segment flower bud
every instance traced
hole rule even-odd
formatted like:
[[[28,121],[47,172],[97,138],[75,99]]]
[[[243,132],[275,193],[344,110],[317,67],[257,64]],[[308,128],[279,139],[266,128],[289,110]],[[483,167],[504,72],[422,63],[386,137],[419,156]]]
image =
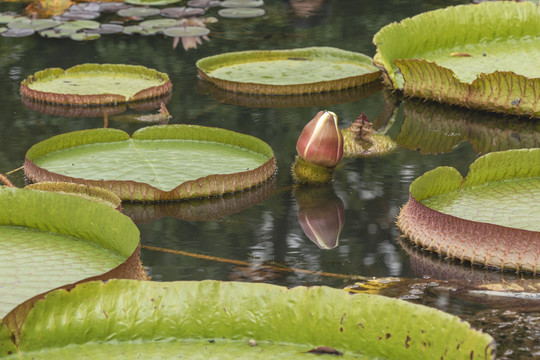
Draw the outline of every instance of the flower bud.
[[[320,111],[304,128],[298,140],[296,147],[299,155],[307,162],[322,166],[333,167],[343,158],[343,136],[338,126],[338,119],[335,113],[328,111]]]

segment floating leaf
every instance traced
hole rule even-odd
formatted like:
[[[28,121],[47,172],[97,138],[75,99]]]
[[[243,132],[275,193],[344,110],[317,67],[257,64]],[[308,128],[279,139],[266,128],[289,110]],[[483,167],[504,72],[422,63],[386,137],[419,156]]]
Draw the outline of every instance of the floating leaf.
[[[230,8],[243,8],[258,7],[263,5],[265,1],[261,0],[224,0],[226,1],[222,1],[220,5],[223,7]]]
[[[221,1],[217,0],[191,0],[187,2],[187,6],[194,7],[207,8],[216,7],[221,5]]]
[[[86,33],[75,33],[70,36],[70,37],[72,40],[81,41],[86,41],[99,39],[101,35],[97,33],[88,33],[84,32]]]
[[[538,272],[540,265],[540,201],[540,149],[522,149],[490,153],[479,158],[470,167],[469,173],[464,180],[456,169],[448,167],[440,167],[426,173],[411,184],[409,201],[402,209],[398,218],[398,226],[405,235],[418,245],[448,257],[486,266],[512,270]]]
[[[186,17],[190,17],[203,15],[205,12],[203,9],[199,8],[176,7],[175,7],[171,8],[167,8],[163,9],[160,11],[161,16],[177,18]]]
[[[125,2],[129,4],[138,5],[148,5],[153,6],[168,5],[182,1],[180,0],[126,0]]]
[[[463,5],[427,12],[384,27],[374,37],[373,42],[378,48],[373,62],[383,69],[386,81],[397,89],[402,89],[405,95],[418,97],[485,110],[531,116],[540,116],[540,78],[539,63],[535,60],[540,58],[538,35],[540,31],[540,12],[538,6],[529,2],[487,2],[477,5]],[[530,62],[524,63],[515,59],[534,59]],[[472,56],[451,56],[467,54]]]
[[[48,30],[40,31],[39,34],[44,37],[49,38],[67,38],[69,37],[77,31],[74,29],[50,29]]]
[[[218,358],[269,359],[275,358],[298,359],[319,359],[323,355],[306,353],[311,349],[324,347],[342,353],[342,359],[374,358],[399,359],[412,358],[417,359],[462,358],[491,359],[495,356],[495,344],[490,336],[472,329],[469,324],[456,317],[431,308],[381,296],[361,294],[351,295],[344,291],[327,287],[296,287],[292,289],[266,284],[209,281],[195,282],[140,282],[124,280],[112,280],[106,283],[96,282],[82,284],[69,291],[60,290],[48,295],[45,300],[37,303],[14,335],[18,342],[21,357],[62,358],[170,358],[174,357],[193,358]],[[0,342],[9,344],[9,333],[0,328]],[[19,359],[19,354],[13,354],[9,359]]]
[[[154,19],[152,20],[148,20],[144,21],[139,24],[142,28],[147,29],[156,28],[161,29],[165,28],[172,27],[178,24],[178,21],[174,19]]]
[[[64,182],[43,182],[32,184],[25,186],[26,189],[49,191],[67,194],[71,194],[89,200],[104,204],[118,210],[121,210],[121,199],[113,193],[106,189],[79,184]]]
[[[218,10],[218,15],[222,17],[229,18],[250,18],[263,16],[266,10],[257,8],[226,8]]]
[[[161,31],[163,29],[159,28],[144,28],[138,25],[134,25],[130,26],[125,26],[123,32],[128,35],[135,34],[141,35],[145,36],[154,35]]]
[[[135,101],[161,96],[171,90],[172,85],[167,75],[145,67],[141,66],[114,64],[81,64],[68,69],[52,68],[43,70],[38,72],[21,82],[21,93],[25,96],[40,101],[72,105],[97,105]]]
[[[26,153],[25,174],[34,181],[66,181],[89,184],[109,189],[125,200],[140,201],[157,201],[205,197],[243,190],[262,183],[272,176],[276,170],[273,152],[267,144],[257,138],[221,129],[183,125],[163,125],[147,127],[136,131],[131,139],[125,132],[114,129],[99,129],[79,131],[56,136],[35,145]]]
[[[28,28],[10,28],[3,32],[2,31],[2,36],[7,37],[24,37],[33,35],[36,32],[32,29]]]
[[[70,29],[78,30],[87,29],[95,29],[99,27],[100,23],[96,21],[88,20],[77,20],[73,21],[70,21],[66,22],[59,26],[55,28],[59,30]]]
[[[124,17],[147,17],[157,15],[160,13],[160,10],[156,8],[136,7],[130,7],[132,8],[122,9],[117,12],[118,15]]]
[[[167,36],[174,37],[190,37],[197,36],[197,37],[206,35],[210,33],[210,30],[204,27],[184,26],[186,27],[176,27],[168,28],[163,30],[163,34]]]
[[[227,53],[204,58],[198,61],[197,65],[200,77],[226,90],[248,93],[290,95],[295,94],[312,93],[343,89],[358,86],[372,82],[378,79],[380,75],[379,70],[371,64],[372,60],[368,56],[358,53],[327,47],[313,47],[309,48],[286,50],[250,51]]]
[[[123,32],[124,28],[122,25],[114,24],[101,24],[99,28],[95,29],[93,29],[85,30],[86,33],[91,34],[108,34],[119,33]]]
[[[90,278],[100,278],[107,279],[121,275],[140,279],[141,270],[138,258],[139,231],[130,219],[111,207],[76,196],[37,190],[0,187],[0,207],[4,210],[0,214],[0,275],[0,313],[2,317],[18,305],[55,288],[66,286]]]

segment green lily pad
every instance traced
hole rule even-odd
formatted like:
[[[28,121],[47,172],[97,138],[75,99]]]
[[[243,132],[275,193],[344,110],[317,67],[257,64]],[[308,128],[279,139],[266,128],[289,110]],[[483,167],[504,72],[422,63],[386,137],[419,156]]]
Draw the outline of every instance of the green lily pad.
[[[0,187],[0,207],[5,210],[0,213],[0,303],[0,313],[2,317],[18,305],[56,288],[67,286],[88,279],[109,279],[123,273],[130,277],[139,278],[140,265],[138,258],[139,231],[130,219],[111,207],[76,196],[46,191]]]
[[[471,328],[469,324],[456,317],[431,308],[381,296],[360,294],[351,295],[344,291],[325,287],[298,287],[291,289],[273,285],[210,281],[194,282],[141,282],[122,280],[113,280],[106,283],[96,282],[82,284],[69,291],[60,290],[49,294],[45,300],[37,303],[14,335],[19,341],[11,358],[55,359],[60,358],[115,358],[119,357],[166,358],[275,359],[321,359],[321,354],[316,351],[332,351],[341,353],[340,359],[437,359],[441,357],[456,359],[468,358],[491,359],[495,353],[495,345],[491,337]],[[8,335],[2,328],[0,341],[9,345]]]
[[[178,24],[178,20],[172,19],[154,19],[152,20],[148,20],[144,21],[139,24],[142,28],[160,28],[160,29],[174,26]]]
[[[56,136],[35,145],[26,153],[25,174],[34,181],[68,181],[103,187],[111,190],[124,200],[139,201],[159,201],[206,197],[243,190],[263,183],[273,175],[276,169],[274,155],[271,148],[261,140],[250,136],[216,128],[184,125],[163,125],[143,128],[135,132],[131,138],[124,131],[113,129],[99,129],[79,131]]]
[[[57,26],[56,28],[60,30],[65,29],[73,29],[77,30],[90,29],[94,29],[99,28],[100,24],[99,22],[90,20],[77,20],[73,21],[70,21],[66,22],[61,25]]]
[[[130,7],[132,8],[122,9],[117,12],[118,15],[124,17],[145,17],[152,16],[160,14],[160,10],[156,8],[138,7]]]
[[[176,27],[168,28],[163,30],[163,34],[167,36],[174,37],[183,37],[200,36],[204,36],[210,34],[210,30],[204,27],[187,26],[183,27]]]
[[[96,33],[75,33],[70,36],[70,37],[72,40],[81,41],[86,41],[99,39],[101,36],[100,34]]]
[[[114,64],[81,64],[65,70],[58,68],[51,68],[40,71],[22,81],[20,90],[23,95],[38,101],[71,105],[95,105],[112,104],[142,100],[160,96],[172,90],[172,85],[167,75],[158,71],[141,66]]]
[[[524,148],[540,148],[540,127],[530,120],[515,116],[507,116],[503,117],[495,113],[471,110],[453,106],[415,99],[407,99],[403,106],[404,120],[395,139],[396,143],[401,147],[422,153],[428,153],[432,154],[452,152],[461,142],[469,142],[476,153],[483,154],[495,151]]]
[[[339,90],[363,85],[377,80],[380,75],[379,70],[371,64],[372,60],[368,56],[358,53],[327,47],[314,47],[308,48],[287,50],[249,51],[227,53],[204,58],[197,62],[198,70],[200,77],[226,90],[248,93],[290,95],[291,94],[316,93],[333,90]]]
[[[55,29],[50,29],[42,31],[39,32],[40,35],[47,38],[67,38],[76,33],[77,29],[59,29],[53,28]]]
[[[402,209],[398,217],[398,226],[405,235],[418,245],[448,257],[496,268],[537,273],[540,268],[539,248],[540,244],[540,160],[540,148],[495,152],[482,156],[471,165],[469,173],[464,180],[455,168],[440,167],[426,173],[411,184],[409,202]]]
[[[265,10],[263,9],[249,7],[245,8],[233,7],[235,8],[227,8],[218,10],[218,15],[222,17],[229,18],[248,18],[259,17],[265,15]]]
[[[478,5],[463,5],[427,12],[384,27],[374,37],[373,42],[378,48],[373,62],[383,69],[386,81],[397,89],[402,89],[405,95],[418,97],[485,110],[531,116],[540,116],[540,40],[540,8],[529,2],[485,2]],[[527,59],[526,63],[515,59]]]
[[[128,26],[124,27],[123,33],[130,35],[132,34],[136,34],[145,36],[154,35],[161,31],[163,29],[159,28],[149,28],[151,27],[144,28],[138,25],[130,25],[132,26]]]
[[[127,0],[124,2],[129,4],[136,5],[146,5],[155,6],[168,5],[180,2],[181,0]]]
[[[261,0],[226,0],[221,2],[220,6],[228,8],[241,8],[258,7],[263,5],[265,1]]]

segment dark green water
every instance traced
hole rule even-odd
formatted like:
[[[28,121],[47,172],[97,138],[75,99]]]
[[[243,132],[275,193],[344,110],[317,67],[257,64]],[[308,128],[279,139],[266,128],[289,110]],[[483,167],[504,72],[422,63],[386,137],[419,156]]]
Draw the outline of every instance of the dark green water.
[[[453,166],[465,175],[470,164],[482,153],[494,150],[538,145],[538,126],[533,122],[453,109],[412,101],[400,102],[388,96],[379,88],[296,98],[281,106],[271,99],[235,96],[209,88],[198,79],[195,63],[200,58],[225,52],[258,49],[281,49],[314,46],[332,46],[373,56],[376,50],[370,39],[382,26],[414,14],[465,1],[422,1],[322,0],[319,9],[310,17],[297,17],[289,1],[267,0],[264,6],[267,15],[260,18],[235,20],[220,18],[218,23],[210,25],[210,41],[186,52],[181,45],[173,49],[173,39],[162,36],[105,35],[97,41],[80,42],[42,38],[36,35],[25,38],[0,38],[0,172],[5,173],[22,165],[26,151],[35,143],[60,133],[104,126],[101,117],[69,117],[38,112],[22,104],[18,89],[21,80],[39,70],[50,67],[65,68],[85,62],[138,64],[167,73],[173,83],[173,92],[167,106],[174,124],[194,124],[224,128],[252,135],[264,140],[274,149],[279,170],[274,181],[261,189],[210,201],[159,205],[126,205],[123,210],[138,223],[143,245],[223,258],[219,261],[146,249],[142,249],[141,260],[154,280],[200,280],[205,279],[259,281],[289,286],[306,285],[351,286],[366,277],[400,277],[401,281],[380,291],[385,294],[432,306],[457,315],[490,333],[499,343],[499,357],[508,359],[540,356],[538,294],[520,300],[481,295],[471,296],[467,284],[514,281],[524,288],[535,286],[536,279],[521,280],[511,273],[505,275],[425,256],[400,241],[394,218],[407,201],[409,183],[425,172],[441,165]],[[397,140],[400,149],[384,157],[348,160],[336,171],[335,182],[325,190],[333,200],[344,204],[345,222],[337,247],[323,251],[304,234],[297,218],[299,208],[291,187],[290,166],[296,153],[296,141],[304,125],[321,109],[333,110],[339,117],[341,126],[346,127],[363,112],[382,130]],[[144,125],[110,119],[109,126],[132,132]],[[0,10],[22,11],[23,5],[0,3]],[[20,172],[10,176],[19,186],[25,182]],[[448,145],[434,149],[430,136]],[[414,134],[427,133],[423,141],[410,137],[410,128]],[[433,281],[441,286],[426,286]],[[208,12],[217,17],[217,9]],[[342,278],[339,274],[359,277]]]

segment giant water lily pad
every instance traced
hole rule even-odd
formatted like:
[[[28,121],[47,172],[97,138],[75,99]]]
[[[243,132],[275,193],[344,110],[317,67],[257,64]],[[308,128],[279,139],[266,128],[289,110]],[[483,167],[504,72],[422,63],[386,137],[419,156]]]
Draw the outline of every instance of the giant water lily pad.
[[[477,5],[462,5],[424,13],[384,27],[375,35],[373,40],[378,49],[373,61],[384,70],[386,80],[396,89],[402,89],[405,94],[479,109],[530,116],[540,116],[540,8],[530,2],[487,2]]]
[[[90,201],[77,196],[37,190],[0,187],[0,285],[0,316],[4,316],[16,306],[26,301],[40,297],[43,293],[59,287],[69,286],[86,279],[109,279],[114,277],[143,278],[138,256],[139,231],[130,219],[111,207],[94,201]]]
[[[540,180],[540,148],[489,153],[479,158],[471,165],[469,173],[464,180],[456,168],[440,167],[426,173],[411,184],[409,201],[402,209],[398,217],[398,225],[402,232],[416,244],[430,250],[449,257],[489,267],[537,273],[540,268]]]
[[[81,64],[65,70],[58,68],[52,68],[40,71],[22,81],[20,89],[23,95],[32,99],[45,102],[70,105],[95,105],[112,104],[136,101],[157,97],[168,93],[172,88],[172,84],[166,74],[141,66],[113,64]]]
[[[124,200],[139,201],[158,201],[206,197],[243,190],[261,184],[273,175],[276,170],[275,161],[272,149],[261,140],[254,137],[222,129],[188,125],[164,125],[142,128],[135,132],[132,137],[120,130],[112,129],[97,129],[80,131],[59,135],[34,145],[26,154],[25,173],[32,181],[68,181],[108,188]]]
[[[456,317],[434,309],[386,297],[360,294],[351,295],[344,291],[325,287],[298,287],[291,289],[273,285],[210,281],[196,282],[139,282],[123,280],[114,280],[106,283],[94,282],[80,285],[70,291],[59,291],[49,294],[45,300],[36,304],[14,337],[18,341],[17,346],[10,341],[9,333],[0,327],[0,343],[4,342],[14,358],[52,359],[61,358],[115,358],[262,359],[320,359],[323,352],[341,354],[340,359],[438,359],[442,357],[452,359],[493,359],[495,352],[495,345],[491,337],[471,328],[469,324]],[[8,352],[0,350],[0,357]]]
[[[197,63],[199,75],[204,79],[213,83],[217,86],[232,91],[256,94],[276,94],[283,95],[311,93],[345,89],[369,83],[378,79],[380,74],[378,69],[371,64],[372,60],[368,56],[358,53],[327,47],[312,47],[300,49],[259,51],[245,51],[221,54],[201,59]]]

